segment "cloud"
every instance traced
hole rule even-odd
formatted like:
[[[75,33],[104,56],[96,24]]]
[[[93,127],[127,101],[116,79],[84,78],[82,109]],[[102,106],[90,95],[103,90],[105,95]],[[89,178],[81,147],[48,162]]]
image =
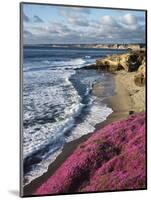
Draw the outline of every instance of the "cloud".
[[[26,15],[25,14],[24,12],[23,14],[23,21],[26,22],[30,22],[30,18]]]
[[[44,21],[37,15],[32,16],[34,17],[28,17],[27,14],[26,16],[24,12],[23,15],[23,21],[27,23],[32,23],[30,22],[39,23],[43,23]]]
[[[33,34],[37,36],[43,37],[47,36],[51,36],[54,35],[52,36],[63,37],[64,35],[68,35],[74,31],[68,27],[68,26],[58,22],[54,22],[52,23],[47,26],[34,26],[34,25],[30,27],[30,29],[32,33]]]
[[[115,42],[122,43],[139,42],[143,42],[144,40],[145,31],[144,29],[144,25],[140,24],[139,21],[136,16],[134,16],[130,14],[126,14],[122,16],[117,18],[108,15],[102,16],[99,21],[96,21],[95,24],[92,29],[91,34],[95,35],[96,39],[97,40],[102,39],[102,42],[106,41],[109,43],[117,43]]]
[[[80,18],[70,16],[68,19],[68,21],[69,23],[74,25],[81,26],[85,27],[90,25],[88,20]]]
[[[142,18],[141,21],[140,20],[138,16],[137,17],[129,13],[126,14],[121,17],[120,17],[119,21],[121,25],[121,27],[128,31],[142,31],[140,30],[141,28],[140,22],[142,23],[142,21],[144,25],[145,21],[143,22]]]
[[[143,22],[144,24],[145,20],[145,13],[144,16],[137,16],[137,20],[141,23]]]
[[[73,11],[80,12],[81,12],[85,14],[90,14],[91,12],[92,11],[88,8],[76,7],[72,8],[71,9],[70,7],[71,11],[75,12]]]
[[[129,13],[125,14],[122,18],[121,16],[121,22],[124,24],[129,25],[133,25],[137,24],[137,18],[133,15]]]
[[[75,14],[82,14],[87,15],[91,14],[91,9],[87,8],[77,7],[58,7],[58,13],[64,12],[65,13],[70,13],[71,14],[72,12],[73,16]]]
[[[49,34],[58,34],[56,35],[60,36],[66,35],[72,32],[72,29],[70,28],[66,25],[59,22],[55,22],[51,23],[48,27],[48,30]]]
[[[118,25],[116,21],[113,17],[106,15],[104,16],[102,16],[100,20],[101,23],[105,25],[112,26],[117,26]]]
[[[31,31],[26,30],[24,30],[23,35],[24,33],[24,37],[30,37],[34,35],[30,32]]]
[[[143,19],[139,20],[138,16],[132,15],[131,13],[127,13],[121,16],[116,16],[106,15],[96,18],[89,17],[91,13],[87,12],[83,13],[78,10],[80,8],[75,8],[73,9],[59,9],[60,18],[50,23],[44,23],[38,24],[30,23],[30,29],[26,23],[27,28],[24,34],[26,39],[25,41],[29,43],[129,43],[133,42],[135,43],[139,42],[140,43],[145,41],[145,28]],[[38,21],[41,20],[37,19],[37,15],[33,17]]]
[[[33,17],[33,22],[38,23],[43,23],[44,22],[39,16],[35,15]]]
[[[64,19],[68,21],[68,23],[74,25],[79,26],[83,26],[85,27],[90,25],[89,22],[88,18],[90,13],[91,13],[90,9],[86,8],[88,9],[77,7],[73,8],[67,8],[59,9],[59,15],[64,18]]]

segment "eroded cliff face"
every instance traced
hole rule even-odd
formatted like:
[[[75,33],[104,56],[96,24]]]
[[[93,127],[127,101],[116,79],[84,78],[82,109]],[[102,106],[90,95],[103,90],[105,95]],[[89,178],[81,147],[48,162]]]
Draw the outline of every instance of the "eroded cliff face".
[[[124,54],[120,55],[116,55],[108,56],[104,58],[96,60],[96,65],[99,70],[107,71],[109,72],[113,72],[124,69],[127,71],[128,71],[128,59],[129,55],[127,54]]]
[[[115,72],[120,70],[124,70],[128,72],[132,72],[136,71],[137,72],[134,77],[134,82],[139,86],[144,86],[146,78],[146,65],[145,50],[140,50],[142,51],[134,51],[120,55],[116,55],[108,56],[104,58],[96,60],[96,64],[95,67],[96,68],[99,70],[111,72]]]
[[[77,48],[94,48],[109,49],[128,49],[135,50],[139,50],[143,48],[145,48],[145,44],[63,44],[65,45],[61,44],[53,44],[52,47],[61,47],[68,48],[72,47]],[[51,44],[50,45],[51,47]]]
[[[137,44],[99,44],[98,45],[94,45],[92,46],[96,48],[100,48],[115,49],[125,49],[140,50],[141,49],[141,45]]]
[[[79,145],[79,146],[73,153],[51,177],[43,184],[39,187],[35,193],[37,195],[51,194],[66,193],[99,191],[114,190],[137,189],[142,189],[146,187],[145,154],[145,113],[139,113],[141,114],[132,115],[126,120],[118,121],[108,125],[102,129],[97,131],[85,142]]]
[[[138,72],[134,77],[134,81],[137,86],[144,86],[145,85],[146,77],[146,63],[145,59],[141,62],[143,63],[139,66],[138,71]]]
[[[127,53],[120,55],[116,55],[108,56],[104,58],[96,60],[96,65],[98,68],[98,69],[110,71],[115,71],[123,69],[130,72],[133,71],[137,71],[141,64],[142,65],[144,63],[145,51],[135,51]]]

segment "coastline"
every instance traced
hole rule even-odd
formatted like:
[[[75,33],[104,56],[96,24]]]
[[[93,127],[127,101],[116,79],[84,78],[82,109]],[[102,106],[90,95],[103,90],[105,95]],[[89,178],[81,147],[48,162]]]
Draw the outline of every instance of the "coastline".
[[[105,99],[104,101],[108,106],[112,108],[113,112],[108,116],[106,120],[102,122],[97,124],[95,127],[96,128],[94,132],[90,133],[79,138],[75,140],[65,144],[63,148],[62,153],[56,158],[54,162],[50,164],[46,173],[35,179],[30,183],[25,186],[24,187],[24,196],[31,196],[39,186],[47,180],[64,162],[73,152],[79,145],[85,141],[96,131],[102,128],[106,125],[110,124],[115,121],[122,119],[126,119],[129,115],[135,112],[139,112],[143,110],[143,108],[138,107],[134,104],[134,100],[133,96],[135,95],[135,90],[136,90],[135,86],[130,88],[125,85],[123,86],[125,79],[129,79],[129,73],[128,73],[124,71],[119,71],[118,73],[117,71],[113,77],[115,80],[115,95],[111,97]],[[95,90],[95,95],[99,97],[99,91],[101,90],[96,90],[98,89],[96,88],[101,86],[98,84],[93,86],[93,93]],[[143,103],[138,102],[142,107]],[[139,88],[140,90],[143,88]],[[133,95],[132,93],[133,90]]]

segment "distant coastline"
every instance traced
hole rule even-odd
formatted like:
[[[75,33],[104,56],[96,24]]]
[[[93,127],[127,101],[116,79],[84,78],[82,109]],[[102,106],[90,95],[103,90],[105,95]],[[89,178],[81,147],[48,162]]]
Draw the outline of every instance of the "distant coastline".
[[[143,43],[131,43],[129,44],[25,44],[24,47],[34,46],[37,47],[35,46],[47,47],[45,46],[49,47],[60,48],[60,47],[65,48],[88,48],[105,49],[129,49],[136,50],[143,49],[147,46]]]

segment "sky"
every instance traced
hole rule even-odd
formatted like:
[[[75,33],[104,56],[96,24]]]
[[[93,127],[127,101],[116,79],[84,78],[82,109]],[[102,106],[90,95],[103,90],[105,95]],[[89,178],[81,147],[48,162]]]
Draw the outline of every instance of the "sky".
[[[23,9],[22,13],[23,17],[23,38],[24,44],[94,44],[117,43],[145,43],[145,12],[143,11],[122,10],[112,9],[103,9],[80,7],[74,7],[60,6],[33,4],[23,4]]]

